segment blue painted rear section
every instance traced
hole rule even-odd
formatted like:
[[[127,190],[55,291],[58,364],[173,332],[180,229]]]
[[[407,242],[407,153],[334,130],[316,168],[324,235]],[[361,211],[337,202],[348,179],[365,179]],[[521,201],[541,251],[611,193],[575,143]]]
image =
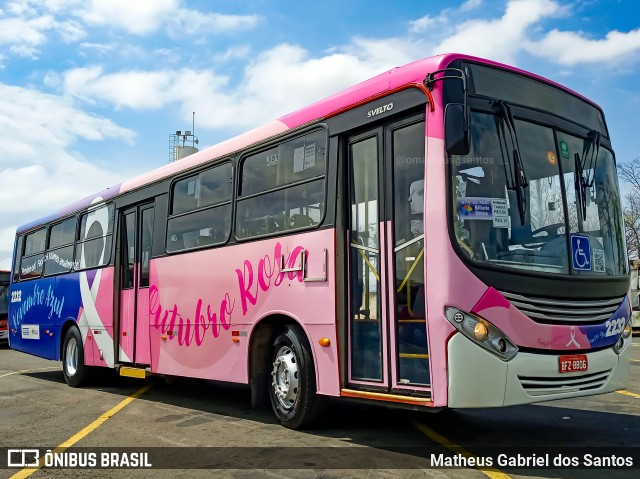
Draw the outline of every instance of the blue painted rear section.
[[[64,323],[70,320],[76,322],[82,305],[80,290],[79,273],[70,273],[63,275],[16,283],[12,283],[10,300],[16,300],[18,295],[21,301],[14,301],[9,303],[9,340],[11,348],[48,359],[56,360],[60,359],[61,330]],[[32,331],[23,331],[23,327],[37,330],[37,335]]]

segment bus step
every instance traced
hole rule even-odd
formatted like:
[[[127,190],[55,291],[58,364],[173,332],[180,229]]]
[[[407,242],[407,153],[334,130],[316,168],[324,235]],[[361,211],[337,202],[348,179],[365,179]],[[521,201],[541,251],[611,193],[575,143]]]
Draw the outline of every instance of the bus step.
[[[341,396],[346,397],[390,402],[403,403],[417,405],[429,405],[433,400],[429,397],[418,397],[401,395],[384,393],[380,393],[357,390],[345,389],[341,389]]]
[[[138,368],[121,366],[119,370],[120,377],[122,376],[145,379],[147,373],[146,369],[142,368]]]

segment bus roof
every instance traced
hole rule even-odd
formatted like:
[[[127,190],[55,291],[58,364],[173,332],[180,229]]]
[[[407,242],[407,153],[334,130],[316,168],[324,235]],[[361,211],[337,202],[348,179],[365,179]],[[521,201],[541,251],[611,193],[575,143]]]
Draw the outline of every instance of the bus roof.
[[[21,233],[69,214],[85,209],[98,200],[108,200],[122,193],[128,192],[206,163],[215,159],[220,159],[233,153],[314,121],[319,121],[335,112],[365,101],[369,98],[411,83],[422,83],[427,73],[443,68],[454,60],[463,59],[480,62],[522,74],[555,86],[584,100],[600,109],[595,103],[579,94],[555,82],[515,67],[472,56],[453,53],[448,53],[419,60],[400,67],[396,67],[367,80],[264,125],[212,146],[208,147],[181,160],[167,164],[71,204],[55,213],[20,226],[16,232]]]

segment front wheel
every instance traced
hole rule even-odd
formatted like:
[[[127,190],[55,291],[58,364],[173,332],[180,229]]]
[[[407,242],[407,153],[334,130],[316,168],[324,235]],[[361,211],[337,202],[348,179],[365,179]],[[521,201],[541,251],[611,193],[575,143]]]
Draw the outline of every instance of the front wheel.
[[[316,395],[316,386],[314,366],[310,347],[306,338],[299,328],[288,326],[275,340],[272,346],[271,359],[271,381],[269,389],[269,394],[273,411],[281,424],[289,429],[299,429],[312,423],[319,411],[319,399]]]
[[[79,387],[85,380],[88,368],[84,363],[84,352],[82,339],[79,330],[75,327],[71,327],[66,333],[63,346],[63,358],[62,356],[64,378],[67,384],[72,387]]]

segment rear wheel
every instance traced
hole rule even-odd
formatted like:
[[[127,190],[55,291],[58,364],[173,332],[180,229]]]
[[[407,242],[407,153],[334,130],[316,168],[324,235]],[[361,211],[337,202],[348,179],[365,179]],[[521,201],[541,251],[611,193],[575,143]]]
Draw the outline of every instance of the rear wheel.
[[[273,342],[271,353],[271,379],[269,389],[269,394],[273,411],[281,424],[286,427],[293,429],[298,429],[311,424],[316,417],[319,410],[319,399],[316,395],[316,386],[314,365],[310,347],[303,333],[296,327],[288,326]]]
[[[82,339],[79,330],[75,327],[71,327],[66,333],[63,346],[63,355],[62,359],[63,365],[63,373],[66,383],[72,387],[78,387],[85,381],[88,369],[84,362],[84,351]]]

